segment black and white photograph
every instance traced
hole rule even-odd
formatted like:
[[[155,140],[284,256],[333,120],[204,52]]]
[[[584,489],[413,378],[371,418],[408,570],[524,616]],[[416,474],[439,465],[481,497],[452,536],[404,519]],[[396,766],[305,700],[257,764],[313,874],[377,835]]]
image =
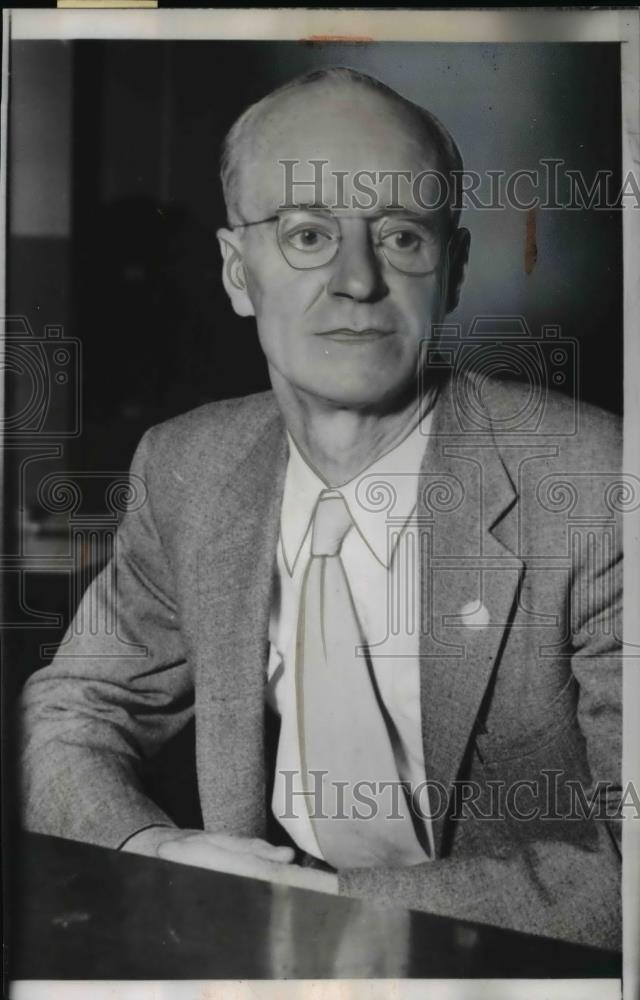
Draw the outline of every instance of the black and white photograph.
[[[7,994],[14,1000],[279,997],[632,998],[639,996],[640,787],[638,777],[640,530],[640,346],[639,15],[637,11],[316,11],[292,10],[4,11],[1,195],[5,245],[2,314],[2,816]]]

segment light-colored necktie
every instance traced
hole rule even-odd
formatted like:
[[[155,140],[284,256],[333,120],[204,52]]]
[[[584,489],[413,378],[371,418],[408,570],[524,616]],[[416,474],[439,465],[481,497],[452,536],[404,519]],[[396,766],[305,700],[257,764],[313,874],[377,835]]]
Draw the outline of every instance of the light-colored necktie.
[[[325,490],[320,496],[314,517],[310,559],[303,582],[297,633],[296,681],[302,773],[311,822],[324,859],[334,867],[408,865],[428,859],[417,838],[405,793],[401,786],[383,706],[378,691],[340,554],[342,543],[353,522],[343,496],[336,490]]]

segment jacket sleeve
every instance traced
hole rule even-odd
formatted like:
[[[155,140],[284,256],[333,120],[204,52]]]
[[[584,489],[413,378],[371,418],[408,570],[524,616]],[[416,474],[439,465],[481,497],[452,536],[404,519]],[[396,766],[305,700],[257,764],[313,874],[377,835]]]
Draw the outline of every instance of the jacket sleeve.
[[[20,786],[23,824],[30,830],[117,848],[138,830],[149,825],[174,823],[144,792],[145,767],[156,751],[186,724],[193,712],[193,684],[180,633],[172,576],[154,520],[149,492],[140,506],[130,507],[118,531],[113,558],[88,588],[52,664],[34,673],[23,690],[19,723],[21,758]],[[143,436],[130,470],[145,483],[154,430]]]
[[[585,742],[592,784],[582,791],[589,811],[575,822],[595,824],[595,847],[582,846],[579,842],[547,838],[520,843],[494,856],[450,856],[410,868],[346,869],[339,873],[340,892],[353,896],[386,898],[390,902],[455,918],[482,922],[610,949],[621,948],[621,890],[620,821],[622,736],[621,697],[620,616],[622,568],[616,551],[605,544],[597,551],[588,547],[575,558],[570,591],[572,647],[571,669],[579,685],[578,720]]]

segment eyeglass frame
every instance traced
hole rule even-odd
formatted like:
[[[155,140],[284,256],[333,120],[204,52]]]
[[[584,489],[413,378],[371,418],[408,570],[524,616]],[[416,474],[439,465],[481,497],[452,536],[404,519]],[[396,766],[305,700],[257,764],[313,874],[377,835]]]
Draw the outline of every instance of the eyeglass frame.
[[[228,226],[232,230],[249,228],[267,223],[278,222],[282,219],[284,212],[301,211],[313,211],[313,207],[308,206],[302,207],[293,206],[288,209],[284,209],[266,218]],[[282,248],[280,240],[276,233],[276,241],[279,249],[287,265],[293,269],[302,271],[315,270],[326,266],[335,260],[339,252],[342,235],[340,234],[336,251],[329,260],[319,264],[315,264],[308,267],[297,267],[288,260]],[[393,264],[386,255],[383,249],[382,253],[389,266],[399,273],[414,277],[423,277],[432,274],[436,271],[438,264],[428,271],[405,271]],[[358,215],[338,215],[326,211],[320,218],[329,217],[336,220],[342,218],[355,219],[368,218]],[[453,232],[450,232],[444,251],[447,253]],[[393,217],[393,213],[389,216],[383,213],[369,218],[382,218]],[[374,248],[380,245],[374,244]]]

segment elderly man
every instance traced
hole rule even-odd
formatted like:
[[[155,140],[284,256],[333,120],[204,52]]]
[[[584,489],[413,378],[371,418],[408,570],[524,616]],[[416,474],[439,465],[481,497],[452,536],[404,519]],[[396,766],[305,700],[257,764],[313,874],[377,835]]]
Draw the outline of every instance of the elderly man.
[[[577,499],[591,534],[572,529],[558,486],[588,470],[616,475],[617,430],[608,414],[583,406],[576,434],[572,401],[543,392],[537,427],[521,420],[530,389],[448,369],[436,328],[457,302],[468,256],[469,233],[459,226],[451,181],[462,164],[453,139],[437,119],[369,77],[346,69],[329,69],[295,80],[245,111],[227,137],[221,170],[230,223],[219,231],[224,284],[236,314],[254,317],[274,391],[209,405],[146,432],[132,468],[146,482],[146,501],[132,506],[119,531],[116,558],[93,584],[52,665],[32,676],[24,693],[23,800],[27,828],[158,857],[326,891],[383,898],[404,906],[612,947],[619,944],[620,857],[615,835],[621,740],[614,507],[602,511],[597,476],[581,477]],[[194,717],[202,830],[181,830],[150,796],[144,778],[148,761]],[[265,738],[271,720],[278,724],[272,753]],[[91,608],[100,627],[86,628]]]

